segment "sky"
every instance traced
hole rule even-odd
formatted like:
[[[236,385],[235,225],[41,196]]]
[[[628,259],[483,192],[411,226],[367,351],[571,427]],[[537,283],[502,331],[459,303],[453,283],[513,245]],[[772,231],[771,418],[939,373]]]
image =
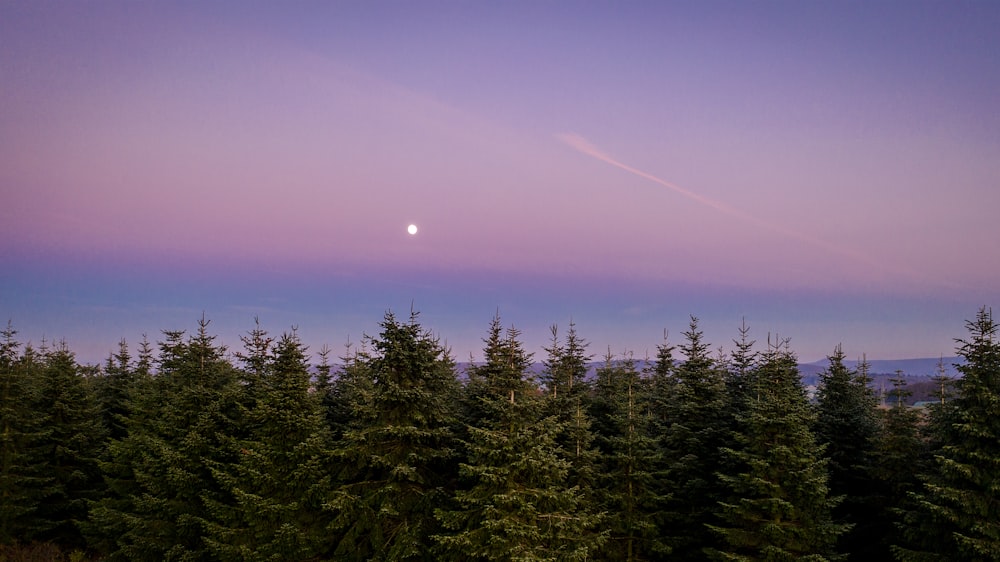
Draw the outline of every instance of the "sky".
[[[500,2],[0,1],[0,316],[12,323],[21,342],[65,341],[82,362],[99,363],[124,339],[134,347],[144,334],[155,343],[163,330],[194,329],[204,315],[219,342],[236,351],[256,320],[275,335],[295,327],[314,353],[326,345],[336,354],[377,331],[386,310],[406,319],[411,311],[462,360],[479,357],[492,316],[520,330],[526,347],[541,360],[555,324],[563,336],[572,322],[593,354],[654,355],[664,338],[679,344],[693,314],[713,348],[730,349],[744,318],[760,347],[770,337],[787,337],[802,362],[820,360],[841,343],[847,356],[880,359],[949,356],[979,307],[1000,305],[1000,2],[897,1]]]

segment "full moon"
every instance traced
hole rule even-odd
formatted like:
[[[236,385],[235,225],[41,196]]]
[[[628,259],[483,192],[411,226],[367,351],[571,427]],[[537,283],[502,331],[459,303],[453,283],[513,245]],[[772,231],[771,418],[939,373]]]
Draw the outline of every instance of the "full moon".
[[[407,232],[411,235],[415,235],[418,231],[418,227],[414,224],[410,224],[407,228]]]

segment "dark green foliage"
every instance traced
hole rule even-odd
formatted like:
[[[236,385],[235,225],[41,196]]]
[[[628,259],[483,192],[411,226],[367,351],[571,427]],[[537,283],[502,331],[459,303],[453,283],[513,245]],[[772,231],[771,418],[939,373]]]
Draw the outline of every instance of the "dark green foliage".
[[[551,326],[552,339],[550,346],[546,350],[547,354],[541,379],[545,389],[545,414],[556,418],[560,422],[561,432],[557,439],[563,455],[570,463],[569,481],[579,487],[584,496],[589,496],[595,483],[595,466],[598,455],[593,443],[594,437],[591,428],[590,406],[591,384],[586,378],[590,356],[586,355],[587,344],[576,332],[575,324],[571,322],[565,343],[560,342],[557,326]]]
[[[41,367],[33,350],[29,348],[22,353],[21,346],[15,339],[17,332],[9,323],[0,334],[0,427],[0,544],[10,544],[26,536],[28,520],[36,510],[42,487],[48,485],[48,478],[44,476],[44,466],[40,448],[40,440],[44,435],[40,421],[31,408],[31,379]]]
[[[720,487],[715,475],[723,459],[720,449],[728,443],[730,433],[726,410],[726,388],[724,376],[709,355],[709,345],[705,343],[696,318],[692,317],[688,331],[684,332],[686,340],[679,348],[686,358],[672,373],[673,379],[664,408],[665,423],[660,435],[664,465],[663,479],[671,491],[664,508],[665,526],[660,530],[672,550],[672,560],[699,560],[704,558],[703,549],[716,541],[706,525],[715,522],[714,514],[720,497]]]
[[[654,472],[658,466],[659,457],[658,444],[650,432],[650,418],[647,406],[648,387],[640,377],[630,354],[617,362],[609,352],[604,366],[598,369],[594,402],[595,420],[602,457],[599,485],[596,493],[601,511],[607,514],[604,525],[611,532],[599,558],[603,560],[635,561],[656,559],[667,548],[660,542],[655,521],[650,517],[662,500],[658,495]]]
[[[467,380],[462,390],[460,401],[462,405],[462,420],[466,428],[482,427],[514,414],[511,407],[497,401],[497,394],[509,397],[509,402],[523,408],[528,420],[540,419],[542,402],[538,400],[526,401],[527,397],[540,398],[541,393],[528,373],[531,362],[531,355],[526,353],[517,339],[518,332],[512,328],[505,334],[498,314],[492,319],[488,336],[484,340],[484,361],[478,365],[472,364],[467,371]]]
[[[739,329],[739,339],[733,340],[734,348],[729,358],[726,379],[727,401],[732,431],[739,431],[740,420],[745,418],[756,385],[755,378],[760,355],[754,348],[756,341],[750,339],[750,329],[744,320]]]
[[[953,524],[942,516],[927,499],[925,487],[937,474],[938,453],[947,445],[961,440],[955,430],[959,415],[958,404],[955,400],[953,381],[939,375],[937,379],[938,391],[936,395],[939,401],[928,408],[929,414],[919,428],[923,446],[918,461],[910,469],[910,474],[921,482],[907,497],[905,501],[896,506],[898,529],[892,548],[894,556],[899,560],[936,562],[951,560],[957,549],[953,543],[955,528]],[[943,366],[939,363],[939,373],[943,372]]]
[[[664,331],[664,341],[657,346],[657,355],[651,370],[646,374],[649,381],[650,391],[648,406],[654,434],[659,435],[665,434],[670,422],[670,407],[675,392],[676,378],[674,374],[676,370],[675,360],[673,356],[675,346],[668,344],[666,331]]]
[[[831,558],[837,538],[846,526],[832,522],[831,511],[836,502],[828,497],[826,464],[810,428],[815,418],[809,406],[797,371],[795,359],[782,343],[770,348],[758,368],[742,435],[738,436],[739,448],[724,451],[733,460],[726,465],[738,467],[731,473],[719,475],[731,495],[717,507],[720,523],[712,526],[722,543],[706,550],[712,558],[718,560],[822,560]]]
[[[761,354],[753,348],[757,341],[750,339],[750,329],[744,320],[738,330],[739,338],[733,340],[734,348],[726,362],[725,377],[726,395],[727,431],[723,438],[722,447],[738,451],[741,447],[740,437],[748,433],[748,423],[751,418],[750,409],[753,401],[759,399],[760,388],[758,381]],[[744,468],[735,456],[723,453],[717,472],[723,474],[737,474]]]
[[[954,380],[948,377],[945,373],[945,367],[943,363],[943,359],[939,359],[937,367],[937,373],[933,380],[936,386],[936,390],[933,395],[936,400],[942,405],[947,405],[948,401],[954,396],[955,389],[954,386]]]
[[[833,511],[834,521],[850,525],[850,529],[840,537],[838,551],[849,554],[851,560],[870,560],[888,556],[880,542],[881,523],[888,518],[883,510],[884,498],[880,497],[880,485],[873,473],[876,441],[881,431],[875,395],[869,385],[865,370],[858,371],[847,368],[844,363],[844,354],[839,344],[828,358],[830,364],[820,375],[820,384],[817,395],[817,420],[814,429],[818,443],[825,447],[830,475],[828,485],[831,495],[845,498]]]
[[[227,464],[216,464],[212,471],[224,491],[223,500],[209,503],[211,513],[206,540],[213,555],[220,560],[260,560],[283,561],[305,560],[322,554],[327,536],[327,514],[320,508],[330,491],[329,462],[330,435],[318,397],[313,391],[304,349],[295,332],[284,335],[274,344],[259,327],[243,340],[248,349],[244,359],[249,406],[241,416],[248,436],[230,441],[237,461]]]
[[[42,552],[79,559],[83,534],[105,560],[611,560],[824,560],[849,552],[859,559],[886,559],[889,548],[898,560],[997,560],[1000,538],[996,475],[1000,472],[1000,345],[991,315],[985,308],[969,326],[971,337],[959,341],[963,377],[955,382],[939,377],[941,401],[924,411],[905,407],[903,380],[897,376],[885,411],[876,413],[864,363],[855,371],[845,368],[839,347],[831,357],[815,407],[809,406],[785,340],[758,355],[744,323],[731,354],[712,357],[693,318],[677,363],[665,338],[652,365],[640,376],[631,357],[607,357],[594,382],[587,380],[586,345],[572,328],[563,342],[554,330],[540,387],[530,375],[530,360],[515,329],[504,331],[496,317],[485,342],[485,362],[470,368],[463,388],[447,351],[411,317],[405,325],[387,313],[379,336],[348,350],[336,373],[322,350],[313,381],[303,346],[294,333],[274,340],[258,325],[243,339],[244,349],[230,357],[201,322],[195,335],[166,331],[156,356],[144,340],[133,358],[124,340],[101,368],[79,364],[66,345],[20,346],[10,325],[0,333],[0,546],[9,557]]]
[[[97,461],[104,445],[104,431],[97,404],[90,386],[81,374],[73,354],[63,342],[46,353],[36,386],[32,408],[43,429],[35,443],[39,455],[35,460],[45,467],[46,481],[30,518],[31,526],[26,537],[34,540],[51,542],[68,547],[82,547],[85,543],[78,524],[87,519],[89,502],[98,499],[103,492],[103,484]]]
[[[455,493],[455,507],[438,509],[436,514],[446,531],[437,537],[443,557],[450,560],[584,561],[592,558],[603,537],[594,529],[600,519],[588,511],[578,488],[568,485],[569,462],[557,453],[556,439],[563,429],[557,417],[543,415],[543,399],[526,374],[530,360],[518,340],[518,332],[510,328],[503,337],[499,317],[494,317],[484,351],[485,362],[470,371],[470,383],[476,405],[467,432],[468,461],[461,465],[462,487]]]
[[[112,493],[95,505],[92,516],[95,525],[105,530],[105,540],[111,559],[209,560],[211,556],[204,540],[209,503],[226,500],[226,494],[215,481],[210,466],[235,461],[235,457],[225,445],[229,439],[243,437],[235,419],[242,396],[235,369],[225,358],[224,351],[207,332],[208,321],[203,319],[196,335],[186,339],[181,331],[165,331],[165,341],[160,344],[157,375],[137,399],[127,437],[110,443],[110,460],[104,466]]]
[[[381,323],[382,333],[370,341],[371,353],[358,356],[358,375],[370,377],[370,398],[358,394],[364,401],[357,405],[358,427],[345,431],[334,452],[341,471],[335,476],[339,484],[327,505],[334,517],[331,527],[336,543],[333,555],[337,560],[432,560],[430,538],[439,528],[432,512],[450,497],[445,488],[452,480],[456,462],[453,428],[457,381],[453,362],[439,343],[417,323],[416,314],[412,313],[408,323],[400,323],[388,312]]]
[[[96,390],[96,396],[100,408],[102,420],[109,439],[122,439],[127,433],[127,424],[131,415],[132,399],[140,372],[133,365],[127,342],[123,339],[119,343],[118,352],[110,355],[105,364],[103,376],[98,379]]]
[[[316,383],[316,393],[319,398],[327,425],[331,431],[331,440],[338,440],[352,419],[351,412],[351,402],[345,395],[343,386],[344,376],[334,376],[329,357],[331,352],[330,348],[324,345],[318,353],[319,363],[316,367],[315,379]],[[345,364],[350,364],[351,357],[344,358]]]
[[[958,340],[958,353],[966,362],[957,366],[963,377],[956,382],[957,395],[947,405],[931,410],[939,434],[933,444],[934,463],[925,478],[924,488],[915,495],[918,513],[910,516],[908,537],[915,548],[897,551],[902,560],[920,559],[932,556],[952,560],[1000,560],[1000,344],[997,340],[997,327],[990,310],[983,308],[967,325],[970,335],[968,340]],[[932,523],[938,527],[938,540],[932,543],[918,533]]]
[[[341,440],[345,432],[362,428],[373,411],[373,402],[374,379],[371,369],[370,355],[366,350],[354,348],[349,343],[342,359],[342,365],[335,377],[328,379],[329,382],[320,388],[327,419],[332,431],[335,442]]]
[[[671,408],[674,399],[677,380],[674,374],[676,370],[676,363],[673,357],[675,346],[668,344],[668,333],[664,329],[663,342],[657,346],[657,355],[652,367],[648,367],[643,384],[647,388],[645,405],[649,435],[657,449],[651,470],[653,481],[651,493],[657,500],[648,513],[649,520],[656,524],[658,540],[652,545],[660,556],[664,557],[670,554],[670,546],[662,542],[662,537],[669,537],[667,503],[673,494],[673,488],[667,476],[667,464],[663,452],[665,439],[669,432],[673,417]]]
[[[882,411],[883,429],[877,442],[873,474],[879,484],[882,502],[877,512],[883,519],[877,527],[877,539],[882,559],[888,559],[892,544],[900,544],[903,539],[897,523],[910,507],[910,495],[919,485],[916,473],[925,447],[919,432],[920,413],[914,408],[906,406],[905,401],[908,396],[905,378],[898,376],[892,380],[893,387],[888,394],[888,409]]]

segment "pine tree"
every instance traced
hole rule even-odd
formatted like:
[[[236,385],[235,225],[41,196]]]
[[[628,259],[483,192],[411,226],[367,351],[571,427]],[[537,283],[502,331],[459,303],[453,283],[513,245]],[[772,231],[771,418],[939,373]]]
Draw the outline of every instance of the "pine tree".
[[[590,411],[594,436],[594,443],[597,448],[600,462],[598,466],[599,472],[604,470],[605,463],[612,450],[611,441],[618,436],[618,427],[615,420],[615,416],[617,412],[617,401],[622,390],[622,372],[617,368],[617,360],[609,348],[604,357],[604,364],[596,369],[593,385],[593,395],[590,402]],[[645,402],[638,407],[646,409]]]
[[[243,390],[237,383],[236,371],[225,357],[225,348],[216,344],[207,329],[209,322],[202,317],[196,334],[186,339],[183,331],[164,331],[165,340],[161,342],[156,375],[137,397],[126,438],[110,442],[110,460],[102,465],[108,479],[112,494],[96,503],[92,511],[93,524],[107,530],[109,560],[209,560],[212,556],[204,540],[209,513],[207,504],[228,500],[216,481],[209,466],[236,461],[231,449],[225,446],[229,438],[241,436],[236,422]]]
[[[538,389],[534,387],[534,382],[526,379],[523,383],[524,388],[513,382],[511,371],[517,371],[516,376],[519,382],[522,377],[526,377],[531,363],[531,355],[523,352],[519,341],[509,342],[510,333],[505,334],[500,318],[498,311],[490,323],[488,335],[484,340],[484,361],[477,365],[470,356],[470,364],[466,371],[466,380],[459,397],[461,409],[462,438],[468,443],[468,428],[481,427],[497,416],[495,394],[520,390],[524,393],[537,393]],[[537,401],[536,406],[542,403]]]
[[[484,348],[485,362],[470,371],[470,381],[476,406],[467,431],[467,462],[461,464],[462,487],[456,492],[454,507],[437,509],[436,514],[446,531],[437,537],[444,559],[487,561],[571,561],[592,559],[602,537],[595,529],[599,519],[587,510],[578,488],[567,484],[570,463],[556,452],[556,441],[562,429],[557,416],[544,416],[542,398],[527,374],[531,359],[519,341],[519,332],[511,327],[503,336],[498,314],[493,320]]]
[[[808,404],[793,355],[787,349],[787,341],[768,348],[757,371],[743,434],[739,436],[739,448],[724,450],[733,459],[726,466],[738,466],[732,473],[718,475],[729,491],[729,497],[716,508],[720,524],[709,526],[722,539],[723,545],[706,549],[711,558],[718,560],[833,560],[834,544],[846,526],[832,522],[831,511],[835,503],[828,495],[826,462],[811,430],[815,416]]]
[[[136,361],[133,365],[124,340],[120,343],[119,352],[109,359],[106,369],[106,380],[99,386],[98,399],[108,433],[107,441],[98,463],[105,485],[104,494],[90,504],[89,519],[82,527],[91,549],[104,554],[118,552],[117,541],[130,530],[123,515],[135,511],[131,500],[134,494],[141,494],[132,469],[132,462],[145,452],[138,439],[128,439],[144,422],[143,416],[153,410],[152,405],[158,403],[158,397],[152,396],[153,382],[152,373],[153,353],[145,334],[140,344]],[[120,554],[112,559],[123,559]],[[135,447],[130,450],[126,443]]]
[[[916,496],[918,508],[947,531],[947,538],[929,546],[930,554],[952,560],[1000,560],[1000,344],[997,340],[997,326],[989,309],[981,308],[974,321],[966,322],[970,335],[968,340],[957,339],[959,354],[965,361],[957,367],[963,376],[956,383],[957,395],[948,406],[932,410],[932,417],[946,417],[949,424],[937,426],[948,433],[938,437],[932,472],[926,476],[924,487]],[[925,558],[917,552],[898,551],[898,555],[904,560]]]
[[[923,451],[923,444],[919,431],[920,415],[916,409],[906,405],[906,398],[911,394],[906,388],[906,379],[900,374],[891,380],[893,387],[888,394],[888,408],[882,411],[883,423],[875,452],[874,473],[881,491],[881,507],[875,511],[882,519],[877,529],[878,549],[873,554],[881,559],[891,559],[891,545],[900,544],[903,538],[897,524],[910,508],[910,495],[918,486],[917,471]]]
[[[657,346],[657,355],[651,367],[647,366],[644,383],[647,388],[646,411],[648,432],[656,448],[656,452],[651,468],[653,479],[652,496],[656,498],[648,517],[656,526],[659,539],[650,546],[661,559],[671,555],[671,547],[661,539],[670,536],[668,515],[669,503],[673,495],[673,487],[668,477],[668,467],[664,452],[666,439],[670,432],[670,427],[673,422],[673,414],[672,405],[676,398],[677,379],[675,375],[677,366],[673,354],[676,347],[668,342],[668,332],[664,330],[662,343]]]
[[[670,488],[670,496],[665,505],[666,526],[661,530],[672,550],[672,560],[699,560],[704,558],[703,549],[715,541],[707,526],[714,521],[714,516],[720,496],[720,488],[715,473],[723,459],[719,449],[727,444],[729,436],[729,424],[726,413],[726,389],[724,377],[709,355],[709,345],[703,341],[703,333],[699,330],[697,318],[692,317],[688,329],[684,334],[686,339],[679,349],[687,358],[673,373],[672,393],[666,406],[667,424],[661,437],[665,482]]]
[[[949,377],[946,374],[943,358],[939,358],[935,375],[932,379],[936,386],[936,390],[934,394],[940,404],[947,405],[948,400],[954,395],[954,381]]]
[[[374,376],[371,371],[372,359],[364,345],[360,350],[348,342],[344,354],[341,358],[342,364],[336,375],[328,380],[329,382],[321,387],[327,421],[331,428],[334,441],[341,441],[346,431],[359,429],[372,420],[365,420],[373,412]]]
[[[545,415],[557,417],[563,429],[558,439],[563,456],[570,461],[569,480],[579,487],[584,495],[589,496],[595,483],[595,466],[598,454],[593,444],[594,436],[591,430],[590,402],[591,386],[586,377],[590,358],[586,353],[587,342],[577,335],[575,324],[571,322],[564,345],[560,342],[557,326],[551,326],[552,342],[545,350],[547,354],[541,379],[546,389]]]
[[[346,423],[350,418],[346,415],[342,417],[335,411],[339,401],[337,394],[336,381],[330,361],[331,350],[325,343],[317,354],[319,361],[315,368],[316,393],[319,397],[321,407],[333,441],[339,439],[342,430],[335,431],[334,428]]]
[[[671,405],[674,398],[676,382],[676,363],[672,353],[677,347],[668,343],[668,332],[664,329],[663,342],[657,346],[657,356],[647,374],[650,386],[649,413],[655,428],[654,433],[661,435],[666,433],[671,415]]]
[[[90,387],[81,374],[73,354],[63,342],[48,351],[37,382],[37,391],[31,404],[33,413],[45,429],[36,443],[40,453],[39,462],[44,468],[48,480],[31,515],[31,528],[27,536],[34,540],[50,542],[67,547],[83,547],[85,542],[78,525],[87,519],[89,502],[96,500],[104,491],[98,461],[104,445],[104,430],[99,414],[99,409]]]
[[[845,498],[833,511],[834,521],[850,525],[850,529],[840,537],[838,551],[850,554],[850,560],[872,560],[881,547],[878,533],[881,522],[885,520],[878,484],[873,474],[875,446],[880,430],[876,399],[866,377],[845,365],[843,349],[838,345],[828,359],[830,364],[820,375],[820,383],[817,395],[817,420],[814,430],[817,440],[825,449],[829,462],[830,477],[828,483],[831,495]]]
[[[115,464],[111,445],[126,438],[137,407],[137,401],[151,381],[152,350],[144,334],[138,356],[134,362],[127,341],[123,339],[119,341],[118,351],[109,355],[102,376],[97,379],[95,393],[105,433],[105,443],[98,460],[98,466],[104,482],[104,490],[100,497],[91,501],[88,520],[80,524],[91,550],[103,553],[114,551],[114,539],[121,529],[110,526],[106,528],[98,523],[99,516],[95,515],[94,510],[100,510],[103,501],[108,504],[115,501],[121,501],[123,488],[129,469]]]
[[[335,534],[334,557],[339,560],[432,560],[430,538],[439,528],[432,511],[449,498],[444,486],[453,479],[455,448],[453,429],[454,403],[457,387],[454,363],[440,343],[419,325],[416,313],[411,313],[409,323],[400,323],[390,312],[382,320],[380,336],[370,339],[371,355],[359,357],[364,373],[371,375],[371,397],[358,405],[359,427],[345,431],[335,450],[335,458],[339,463],[338,485],[327,505],[334,518],[330,528]]]
[[[722,447],[739,450],[739,436],[746,433],[752,401],[757,398],[758,386],[756,379],[761,356],[754,348],[756,341],[750,338],[750,329],[744,320],[738,330],[739,338],[733,340],[734,347],[726,361],[725,374],[726,398],[726,416],[727,428]],[[736,473],[740,468],[739,464],[732,455],[723,454],[718,472],[725,474]]]
[[[272,348],[272,340],[258,326],[244,341],[248,353],[243,356],[247,379],[254,381],[249,409],[242,417],[247,426],[248,436],[230,442],[239,448],[235,463],[215,465],[213,472],[231,501],[209,503],[212,515],[206,540],[214,556],[221,560],[256,560],[289,561],[310,559],[323,553],[328,521],[321,507],[330,490],[329,461],[330,434],[319,399],[312,390],[311,380],[303,346],[294,332],[284,334]]]
[[[734,348],[730,355],[726,378],[727,400],[732,426],[732,431],[740,431],[739,420],[745,418],[756,384],[754,379],[761,354],[754,350],[755,340],[750,339],[750,329],[744,320],[738,330],[740,339],[733,340]]]
[[[275,340],[267,331],[260,326],[259,318],[254,317],[254,328],[240,338],[243,345],[243,351],[235,353],[236,358],[244,365],[240,373],[241,382],[246,390],[247,405],[252,406],[254,401],[264,394],[263,388],[267,386],[267,382],[273,375],[274,360],[273,351]]]
[[[605,524],[610,533],[600,559],[630,561],[651,560],[666,548],[660,543],[655,522],[651,517],[661,500],[657,493],[654,473],[659,459],[657,441],[649,432],[650,418],[647,414],[647,388],[641,379],[631,354],[616,362],[609,350],[604,365],[597,372],[595,407],[595,425],[603,429],[598,432],[603,461],[598,496],[600,500],[599,508],[608,514]]]
[[[15,340],[17,332],[9,322],[7,326],[0,334],[0,411],[0,544],[11,544],[25,536],[27,522],[37,508],[40,488],[48,481],[42,472],[41,456],[38,443],[43,435],[42,427],[30,407],[32,397],[31,376],[36,369],[34,351],[29,347],[22,351],[20,343]]]
[[[134,383],[133,379],[134,373],[127,341],[123,338],[119,343],[118,351],[110,355],[105,363],[103,374],[97,383],[96,394],[101,413],[101,417],[109,439],[120,439],[126,435],[127,431],[126,423],[129,416],[129,400],[130,390]]]

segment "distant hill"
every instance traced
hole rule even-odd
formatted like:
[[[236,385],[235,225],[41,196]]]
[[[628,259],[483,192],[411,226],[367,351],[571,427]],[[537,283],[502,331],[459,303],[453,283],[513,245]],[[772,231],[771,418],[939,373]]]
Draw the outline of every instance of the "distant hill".
[[[880,403],[886,403],[886,394],[892,387],[892,381],[897,375],[897,371],[901,371],[906,381],[906,390],[912,394],[904,400],[911,405],[918,401],[934,400],[940,385],[932,380],[937,374],[939,361],[943,362],[946,376],[956,379],[960,374],[953,364],[961,362],[959,357],[947,357],[943,358],[925,358],[890,360],[869,360],[871,384]],[[819,384],[819,376],[829,364],[828,358],[819,361],[798,364],[802,381],[811,397]],[[588,363],[587,377],[592,380],[596,375],[596,370],[605,364],[602,360]],[[540,361],[530,365],[529,371],[536,376],[543,372],[544,366]],[[652,369],[653,361],[635,360],[637,370]],[[457,366],[460,376],[464,379],[466,369],[475,363],[459,362]],[[850,368],[856,368],[858,360],[845,360],[845,364]]]
[[[870,374],[891,374],[895,375],[897,371],[901,371],[906,377],[921,376],[932,377],[938,375],[938,363],[942,362],[945,369],[944,374],[951,377],[956,377],[960,374],[955,367],[955,363],[961,363],[961,357],[954,357],[887,360],[869,360]],[[798,365],[804,375],[806,371],[820,373],[828,364],[827,358],[811,363]],[[845,360],[844,363],[850,368],[856,368],[858,361],[854,360]]]
[[[876,382],[896,376],[897,371],[901,371],[905,377],[922,380],[928,380],[937,375],[938,361],[943,361],[946,376],[957,377],[959,373],[953,364],[960,362],[961,358],[957,357],[946,357],[942,358],[924,358],[889,360],[869,360],[869,373]],[[798,367],[804,383],[808,385],[815,385],[819,375],[829,364],[827,358],[809,363],[800,363]],[[603,365],[603,361],[588,362],[588,377],[592,378],[596,374],[596,370]],[[643,360],[635,360],[636,368],[641,371],[647,368],[652,368],[654,362]],[[536,375],[544,371],[543,363],[537,362],[531,365],[529,370]],[[466,368],[473,363],[461,362],[457,365],[460,372],[464,375]],[[850,368],[856,368],[858,361],[845,359],[844,363]]]

